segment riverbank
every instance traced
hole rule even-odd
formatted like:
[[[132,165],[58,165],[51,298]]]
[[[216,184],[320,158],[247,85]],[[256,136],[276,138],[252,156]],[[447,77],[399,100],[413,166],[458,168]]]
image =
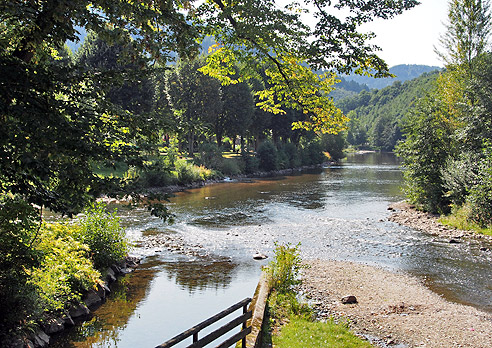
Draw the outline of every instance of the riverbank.
[[[462,239],[471,238],[481,239],[489,241],[492,241],[492,236],[480,234],[470,231],[457,229],[442,224],[438,221],[439,215],[432,214],[418,210],[412,205],[404,201],[391,204],[388,208],[392,212],[388,219],[388,221],[394,222],[400,225],[406,226],[434,235],[450,238],[449,241],[452,243],[459,243]]]
[[[347,321],[353,331],[363,337],[373,337],[372,342],[379,347],[424,347],[441,348],[460,347],[481,348],[492,347],[492,315],[480,311],[472,307],[449,302],[427,288],[417,279],[404,274],[393,273],[379,268],[351,262],[312,260],[306,262],[309,267],[302,272],[303,283],[300,288],[301,293],[311,301],[315,308],[319,319],[324,320],[331,317],[338,321]],[[349,295],[356,296],[357,304],[343,304],[341,299]]]

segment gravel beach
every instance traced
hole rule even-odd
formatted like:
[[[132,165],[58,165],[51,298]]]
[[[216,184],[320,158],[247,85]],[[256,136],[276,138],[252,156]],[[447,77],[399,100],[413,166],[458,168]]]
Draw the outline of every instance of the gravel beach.
[[[320,260],[309,260],[305,262],[309,267],[302,272],[303,283],[299,290],[314,305],[319,319],[333,318],[338,321],[347,321],[351,328],[356,334],[370,338],[375,345],[381,347],[409,347],[448,348],[455,347],[488,348],[492,347],[492,315],[469,306],[450,302],[444,299],[429,289],[417,278],[401,273],[396,273],[380,268],[352,262]],[[457,230],[444,226],[438,222],[436,216],[418,211],[404,201],[390,205],[389,209],[393,212],[388,220],[432,234],[454,238],[491,238],[487,236],[477,236],[470,232]],[[343,304],[342,298],[354,295],[358,303]]]

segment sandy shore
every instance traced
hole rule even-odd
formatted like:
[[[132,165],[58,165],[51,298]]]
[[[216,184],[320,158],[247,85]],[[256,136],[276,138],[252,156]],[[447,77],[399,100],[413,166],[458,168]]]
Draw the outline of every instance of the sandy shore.
[[[374,343],[381,347],[432,347],[441,348],[460,347],[481,348],[492,347],[492,315],[480,311],[472,307],[448,302],[427,288],[416,279],[403,274],[398,274],[374,267],[348,262],[314,260],[307,262],[309,268],[303,271],[303,284],[301,288],[302,293],[313,302],[320,319],[333,317],[337,320],[348,320],[352,330],[360,335],[379,337]],[[350,294],[357,298],[358,304],[342,304],[341,298]]]
[[[315,260],[306,262],[310,267],[303,272],[303,284],[300,289],[303,294],[312,301],[320,319],[332,317],[336,320],[348,320],[353,331],[360,335],[378,338],[372,342],[378,347],[411,347],[448,348],[455,347],[488,348],[492,347],[492,315],[469,306],[449,302],[427,288],[417,279],[406,274],[394,273],[375,267],[349,262]],[[437,222],[437,216],[415,210],[412,206],[403,201],[392,205],[388,208],[393,212],[388,220],[432,234],[448,237],[452,239],[469,238],[491,238],[464,231],[449,228]],[[352,294],[357,298],[358,304],[342,304],[341,298]]]

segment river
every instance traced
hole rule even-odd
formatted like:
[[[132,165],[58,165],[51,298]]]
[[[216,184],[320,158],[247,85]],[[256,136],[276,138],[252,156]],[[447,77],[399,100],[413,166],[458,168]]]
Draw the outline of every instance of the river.
[[[450,244],[448,240],[387,222],[389,204],[404,199],[401,193],[402,175],[395,155],[370,153],[349,156],[342,164],[282,177],[243,180],[214,184],[177,193],[169,205],[176,216],[176,223],[168,225],[151,216],[144,210],[127,210],[120,207],[119,212],[128,235],[138,245],[146,245],[145,240],[154,236],[168,236],[192,247],[195,253],[171,251],[158,245],[136,248],[133,253],[145,257],[141,266],[133,273],[115,286],[111,298],[96,311],[92,320],[83,323],[58,338],[55,347],[151,347],[159,344],[238,301],[253,295],[261,269],[269,261],[254,261],[251,256],[258,251],[272,257],[275,243],[300,244],[301,256],[305,259],[319,258],[354,261],[412,274],[423,280],[432,289],[450,300],[471,305],[492,313],[492,278],[492,253],[479,250],[482,245],[474,239],[460,244]]]

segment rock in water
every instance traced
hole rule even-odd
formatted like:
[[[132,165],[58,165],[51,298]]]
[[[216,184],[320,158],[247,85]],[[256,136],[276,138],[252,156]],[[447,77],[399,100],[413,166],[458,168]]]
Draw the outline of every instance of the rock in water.
[[[353,304],[358,303],[358,302],[356,297],[352,295],[348,295],[350,296],[343,296],[341,300],[342,304]]]
[[[257,252],[257,253],[253,255],[253,259],[258,260],[263,260],[267,258],[267,257],[269,257],[264,254]]]

